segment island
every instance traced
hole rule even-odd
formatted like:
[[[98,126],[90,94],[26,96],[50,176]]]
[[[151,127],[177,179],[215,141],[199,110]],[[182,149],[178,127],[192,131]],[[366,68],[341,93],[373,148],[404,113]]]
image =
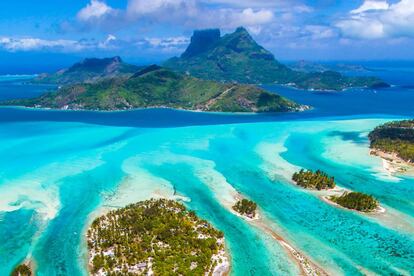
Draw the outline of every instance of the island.
[[[303,187],[303,188],[321,190],[331,189],[335,188],[336,183],[335,182],[334,177],[329,177],[327,173],[320,171],[322,170],[317,170],[314,172],[311,170],[307,170],[301,169],[300,171],[293,174],[292,179],[297,185]]]
[[[107,214],[95,219],[87,232],[87,241],[89,252],[89,259],[90,271],[92,275],[201,275],[223,275],[229,272],[229,260],[226,254],[225,249],[223,233],[215,229],[206,221],[198,218],[193,211],[188,211],[180,202],[164,199],[152,199],[127,206],[127,207],[111,211]]]
[[[387,162],[387,167],[393,167],[392,171],[405,172],[413,170],[414,160],[414,120],[404,120],[402,121],[395,121],[384,124],[375,128],[369,135],[371,154],[381,157]]]
[[[21,264],[14,268],[14,269],[11,274],[11,276],[31,276],[32,274],[31,268],[26,264]]]
[[[317,63],[305,60],[301,60],[289,65],[290,68],[297,71],[308,72],[308,73],[312,72],[316,72],[335,71],[341,72],[364,73],[368,73],[374,70],[362,65],[349,63]]]
[[[90,83],[107,78],[124,76],[125,77],[131,76],[135,73],[144,68],[142,67],[126,63],[118,56],[109,58],[87,58],[75,64],[68,68],[60,70],[52,74],[41,74],[31,81],[32,83],[51,84],[63,85],[79,83]]]
[[[163,107],[199,111],[222,112],[282,112],[301,111],[309,108],[293,102],[277,94],[268,92],[261,88],[255,86],[232,83],[224,83],[198,79],[184,74],[180,74],[156,65],[152,65],[141,70],[129,77],[124,76],[109,78],[91,83],[83,83],[64,86],[56,91],[48,93],[34,99],[18,99],[0,103],[4,105],[71,110],[99,110],[108,111]]]
[[[335,71],[329,70],[321,72],[306,72],[294,70],[276,60],[273,54],[258,44],[251,36],[245,28],[239,27],[235,32],[221,36],[220,29],[214,29],[195,31],[191,39],[191,42],[186,51],[179,57],[172,58],[165,62],[164,66],[176,71],[190,74],[196,77],[204,79],[220,81],[254,84],[274,84],[287,85],[302,89],[340,91],[350,88],[360,87],[361,88],[380,88],[389,87],[389,85],[377,77],[353,77],[343,75]]]
[[[339,205],[346,208],[356,210],[362,212],[371,212],[375,210],[379,207],[379,203],[378,202],[375,198],[370,195],[358,192],[345,192],[340,196],[333,196],[329,197],[330,200]]]
[[[232,207],[234,211],[235,211],[240,214],[240,215],[245,216],[250,219],[252,219],[256,217],[256,213],[257,205],[256,203],[250,200],[246,199],[242,199],[242,200],[237,201],[235,205]]]

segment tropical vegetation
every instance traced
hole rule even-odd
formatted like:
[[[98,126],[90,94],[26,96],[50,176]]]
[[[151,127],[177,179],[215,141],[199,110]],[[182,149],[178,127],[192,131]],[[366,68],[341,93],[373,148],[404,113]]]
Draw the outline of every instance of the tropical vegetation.
[[[29,266],[25,264],[21,264],[14,268],[14,269],[11,274],[11,276],[31,276],[32,274],[32,272]]]
[[[340,196],[331,196],[330,199],[334,202],[346,208],[351,209],[352,209],[363,212],[369,212],[375,210],[379,205],[378,201],[373,197],[370,195],[358,192],[346,192]]]
[[[403,121],[393,121],[377,127],[369,134],[369,137],[372,149],[379,150],[387,153],[396,154],[400,158],[408,162],[414,163],[414,120],[405,120]]]
[[[300,171],[293,174],[292,179],[298,185],[304,188],[311,189],[323,190],[324,189],[331,189],[335,187],[336,183],[335,184],[335,179],[324,172],[320,170],[316,170],[314,173],[312,170],[307,170],[301,169]]]
[[[268,51],[261,46],[253,39],[245,28],[240,27],[233,33],[221,36],[218,29],[199,31],[194,32],[190,45],[184,53],[179,57],[175,57],[167,61],[163,65],[179,72],[188,73],[199,78],[212,80],[253,84],[278,84],[291,85],[300,89],[334,90],[338,91],[353,87],[366,87],[375,88],[388,87],[389,85],[375,77],[353,77],[345,76],[335,71],[315,72],[306,72],[293,70],[276,60],[272,53]]]
[[[168,107],[180,109],[229,112],[278,112],[297,111],[303,109],[304,107],[274,93],[268,92],[255,86],[236,84],[226,84],[214,81],[201,80],[187,75],[179,74],[153,64],[129,77],[118,77],[106,79],[92,83],[86,83],[64,86],[56,92],[52,92],[33,99],[12,100],[2,104],[11,105],[63,109],[96,110],[124,110],[136,108],[161,107]]]
[[[254,218],[256,215],[257,204],[254,202],[250,200],[246,199],[242,199],[242,200],[237,201],[235,205],[232,207],[233,209],[234,210],[240,214],[246,216],[250,218]]]
[[[97,275],[101,273],[112,275],[134,275],[152,273],[156,275],[203,275],[210,273],[216,264],[213,256],[224,250],[223,233],[215,229],[206,221],[198,218],[193,211],[188,211],[182,204],[174,201],[164,199],[152,200],[136,203],[121,209],[115,210],[94,220],[87,234],[90,257],[91,273]]]

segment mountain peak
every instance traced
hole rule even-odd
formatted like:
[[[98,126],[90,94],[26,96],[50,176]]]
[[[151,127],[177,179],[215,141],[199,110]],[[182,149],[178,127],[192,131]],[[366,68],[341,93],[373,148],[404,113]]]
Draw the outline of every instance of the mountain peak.
[[[187,49],[186,50],[181,56],[183,58],[189,58],[195,56],[204,52],[211,48],[212,46],[220,40],[221,36],[220,30],[218,29],[207,29],[205,30],[198,30],[194,31],[193,35],[191,38],[191,42]]]
[[[67,72],[80,71],[78,70],[85,71],[103,71],[109,67],[117,66],[118,65],[122,63],[122,59],[118,56],[114,56],[116,57],[104,58],[87,58],[80,62],[75,64],[67,70],[69,71]]]
[[[235,32],[236,33],[246,33],[250,35],[246,28],[242,26],[241,26],[237,28]]]
[[[113,56],[115,57],[103,58],[86,58],[82,61],[80,63],[84,65],[89,65],[100,64],[104,65],[105,64],[118,63],[122,63],[122,61],[121,57],[117,56]]]
[[[234,32],[227,35],[227,37],[231,38],[232,39],[244,40],[248,43],[253,44],[257,44],[255,40],[253,38],[248,31],[248,30],[243,27],[238,27]]]

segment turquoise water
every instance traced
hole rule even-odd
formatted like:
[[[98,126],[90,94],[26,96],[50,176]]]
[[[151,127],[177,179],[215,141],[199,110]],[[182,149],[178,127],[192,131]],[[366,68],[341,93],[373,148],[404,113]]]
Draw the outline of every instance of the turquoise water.
[[[166,127],[162,111],[135,112],[110,115],[93,115],[84,120],[82,112],[63,112],[37,111],[34,117],[32,111],[9,109],[1,109],[0,138],[0,275],[7,275],[16,264],[29,257],[35,261],[38,275],[86,275],[86,257],[83,234],[90,220],[104,208],[113,208],[154,196],[175,197],[181,199],[188,207],[223,231],[232,257],[232,271],[234,275],[298,275],[299,269],[277,242],[267,233],[234,215],[229,209],[235,193],[239,192],[257,202],[265,219],[271,228],[295,247],[333,274],[357,275],[367,273],[386,275],[410,275],[414,273],[414,179],[404,176],[391,176],[384,170],[380,159],[369,155],[367,133],[375,126],[406,114],[395,112],[394,116],[371,114],[361,117],[331,117],[315,116],[288,120],[275,117],[211,116],[169,111],[167,118],[176,122]],[[322,201],[314,194],[296,187],[289,182],[291,174],[300,167],[320,168],[335,176],[342,187],[375,195],[390,215],[369,216],[334,207]]]

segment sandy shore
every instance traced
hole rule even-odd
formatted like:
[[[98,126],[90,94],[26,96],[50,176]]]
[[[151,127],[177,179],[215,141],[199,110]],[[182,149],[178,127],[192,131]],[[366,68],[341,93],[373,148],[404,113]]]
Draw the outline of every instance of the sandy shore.
[[[406,175],[414,176],[414,164],[405,161],[400,158],[395,154],[388,153],[378,150],[371,150],[370,153],[372,155],[377,156],[381,158],[383,162],[383,167],[385,170],[391,174],[408,174]]]
[[[105,200],[106,203],[112,203],[116,202],[116,204],[104,204],[99,207],[89,215],[88,220],[83,230],[82,241],[84,245],[84,250],[83,258],[86,270],[90,273],[91,264],[94,254],[90,252],[87,248],[87,232],[90,226],[95,219],[106,214],[111,211],[117,209],[122,208],[131,203],[145,200],[153,198],[163,198],[171,200],[184,201],[189,201],[190,199],[175,193],[167,195],[165,192],[158,189],[153,192],[152,196],[148,197],[142,198],[133,202],[129,199],[125,201],[125,199],[119,200],[123,198],[123,194],[127,193],[128,189],[119,189],[118,192],[107,196]],[[212,257],[217,263],[216,266],[211,268],[211,272],[213,276],[226,276],[230,275],[231,267],[231,256],[225,244],[225,238],[217,241],[225,247]]]
[[[255,218],[251,218],[244,216],[233,210],[232,205],[227,204],[223,204],[227,209],[235,215],[243,219],[252,225],[268,234],[285,249],[290,257],[297,265],[301,271],[301,275],[310,276],[324,276],[329,274],[314,262],[308,257],[294,248],[294,247],[281,236],[268,226],[270,223],[259,213],[261,213],[259,209],[256,210]],[[247,197],[238,192],[233,195],[234,197],[234,203]]]
[[[230,275],[231,267],[231,257],[225,244],[225,240],[224,238],[218,241],[218,242],[223,245],[224,249],[220,250],[217,255],[213,255],[212,259],[216,261],[217,263],[215,267],[214,267],[210,270],[213,276],[226,276]]]
[[[332,206],[343,209],[351,211],[354,211],[363,214],[367,215],[365,214],[375,215],[382,214],[386,212],[385,208],[379,205],[376,209],[370,212],[361,212],[359,211],[346,208],[338,204],[330,199],[331,196],[341,196],[343,193],[348,192],[353,192],[350,190],[342,187],[336,186],[334,187],[336,188],[325,190],[313,190],[307,189],[307,190],[315,195],[323,201],[327,203]]]
[[[296,249],[272,229],[268,225],[268,224],[265,220],[260,218],[255,220],[249,220],[249,223],[261,229],[267,233],[271,235],[271,237],[275,240],[284,248],[291,258],[299,267],[302,275],[311,276],[325,276],[329,275],[328,273],[308,257]]]

